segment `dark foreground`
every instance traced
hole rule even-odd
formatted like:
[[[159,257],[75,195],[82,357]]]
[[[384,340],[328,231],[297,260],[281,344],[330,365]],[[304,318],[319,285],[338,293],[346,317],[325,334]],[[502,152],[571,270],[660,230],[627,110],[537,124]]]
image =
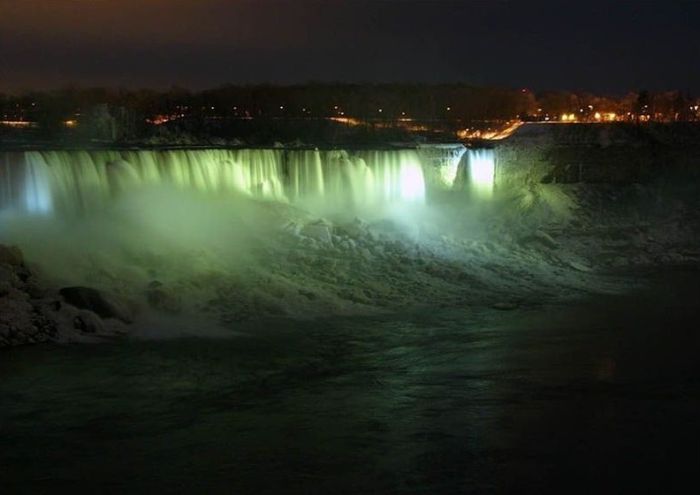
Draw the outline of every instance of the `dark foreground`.
[[[676,271],[652,278],[652,288],[627,296],[602,296],[581,304],[505,311],[483,310],[416,315],[387,319],[351,319],[269,326],[230,340],[195,339],[82,346],[18,348],[0,352],[0,488],[3,493],[57,493],[61,491],[103,493],[501,493],[546,492],[573,493],[680,493],[697,484],[700,459],[700,343],[697,273]]]

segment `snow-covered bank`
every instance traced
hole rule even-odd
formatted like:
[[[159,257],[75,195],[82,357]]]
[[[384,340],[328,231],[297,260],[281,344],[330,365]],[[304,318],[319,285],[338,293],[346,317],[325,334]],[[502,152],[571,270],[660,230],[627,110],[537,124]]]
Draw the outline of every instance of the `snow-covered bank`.
[[[521,126],[509,137],[495,143],[498,163],[496,183],[502,187],[516,186],[528,183],[614,183],[618,184],[651,183],[665,177],[681,177],[685,180],[698,180],[700,168],[700,126],[696,123],[651,124],[639,125],[622,123],[596,124],[527,123]]]
[[[58,291],[47,288],[44,284],[26,264],[21,251],[17,247],[0,245],[0,348],[5,347],[51,341],[95,341],[102,338],[122,334],[125,327],[123,321],[119,323],[112,305],[96,291],[82,288],[68,288]],[[80,300],[86,294],[92,295],[92,301]]]

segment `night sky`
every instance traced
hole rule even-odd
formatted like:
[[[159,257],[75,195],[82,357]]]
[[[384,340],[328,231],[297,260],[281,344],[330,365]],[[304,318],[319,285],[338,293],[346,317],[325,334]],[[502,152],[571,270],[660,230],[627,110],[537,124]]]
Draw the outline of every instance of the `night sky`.
[[[700,93],[700,1],[543,1],[359,0],[0,0],[0,90],[61,87],[70,84],[82,86],[166,87],[176,85],[198,89],[229,83],[293,83],[311,81],[380,82],[461,82],[484,85],[622,93],[643,88],[652,90],[681,89]]]

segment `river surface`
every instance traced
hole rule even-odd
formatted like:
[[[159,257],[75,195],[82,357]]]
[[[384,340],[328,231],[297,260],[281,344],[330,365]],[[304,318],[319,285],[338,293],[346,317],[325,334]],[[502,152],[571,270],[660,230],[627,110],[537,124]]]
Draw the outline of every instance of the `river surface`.
[[[548,306],[532,305],[510,311],[476,307],[378,318],[356,318],[259,324],[230,339],[131,340],[95,345],[38,346],[5,350],[0,353],[0,488],[3,493],[298,493],[682,493],[687,482],[696,483],[700,462],[700,349],[698,272],[671,271],[649,278],[649,287],[633,294],[595,297],[582,302]]]

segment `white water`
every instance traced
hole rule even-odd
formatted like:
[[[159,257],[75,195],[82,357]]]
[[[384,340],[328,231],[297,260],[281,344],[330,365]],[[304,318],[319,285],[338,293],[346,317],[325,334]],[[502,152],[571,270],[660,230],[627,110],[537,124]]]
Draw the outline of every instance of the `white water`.
[[[490,187],[474,180],[484,163],[493,171],[493,153],[475,151],[453,146],[427,150],[301,150],[37,151],[0,154],[0,242],[18,245],[44,278],[55,286],[84,285],[114,293],[142,308],[149,307],[148,288],[156,281],[172,299],[156,306],[181,307],[188,314],[212,313],[227,320],[274,314],[302,316],[360,312],[373,308],[414,303],[453,296],[462,282],[449,282],[461,269],[465,239],[477,239],[482,226],[475,216],[482,207],[471,200]],[[434,189],[444,191],[455,201],[444,201],[446,195],[432,195]]]
[[[590,191],[558,184],[492,186],[495,166],[492,151],[451,148],[447,152],[419,150],[372,151],[256,150],[22,152],[0,154],[0,242],[19,245],[36,274],[52,288],[83,284],[115,295],[132,307],[146,335],[173,334],[176,321],[201,335],[209,316],[232,329],[236,321],[269,316],[310,317],[449,305],[480,305],[514,301],[537,302],[549,297],[574,298],[589,290],[618,290],[618,286],[598,277],[593,269],[620,249],[620,232],[637,232],[638,250],[625,244],[614,264],[655,258],[657,248],[670,259],[684,259],[686,234],[677,227],[683,224],[675,217],[648,238],[669,241],[670,249],[655,240],[645,245],[646,225],[628,225],[631,215],[597,214],[610,196],[605,189],[589,197]],[[64,321],[70,325],[74,318],[66,311]],[[638,209],[632,217],[648,220]],[[608,242],[600,232],[609,230]]]
[[[422,164],[415,150],[349,152],[341,150],[280,150],[272,149],[250,150],[117,151],[35,151],[5,154],[0,164],[0,207],[17,209],[31,213],[77,213],[88,212],[111,202],[116,197],[131,194],[144,187],[162,186],[220,196],[239,194],[258,199],[290,202],[314,209],[322,213],[379,208],[394,204],[423,204],[426,196],[426,181]]]
[[[495,172],[495,162],[493,150],[487,149],[477,149],[475,150],[469,150],[468,156],[469,184],[471,189],[479,196],[483,198],[491,196],[493,192]]]
[[[437,164],[425,162],[416,150],[371,150],[351,152],[343,150],[282,150],[276,149],[136,151],[35,151],[0,154],[0,209],[10,209],[33,213],[52,213],[65,214],[90,212],[112,202],[115,198],[127,196],[147,187],[162,186],[220,196],[241,194],[252,198],[294,203],[320,214],[354,213],[365,214],[403,205],[422,205],[426,200],[430,177],[437,177],[435,186],[445,188],[466,187],[482,196],[488,196],[493,187],[494,171],[494,155],[492,150],[465,150],[456,148],[449,153],[440,150],[447,158]],[[440,168],[437,174],[426,173],[430,167]]]

